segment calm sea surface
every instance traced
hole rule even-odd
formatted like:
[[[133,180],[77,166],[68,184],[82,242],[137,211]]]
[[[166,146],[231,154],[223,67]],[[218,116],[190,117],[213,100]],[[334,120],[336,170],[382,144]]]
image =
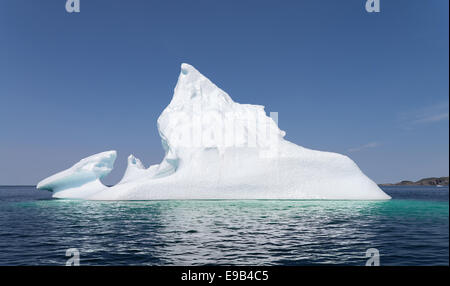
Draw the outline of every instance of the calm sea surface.
[[[0,265],[66,265],[66,249],[75,248],[79,249],[81,265],[307,265],[325,264],[348,265],[365,265],[367,259],[365,255],[367,249],[376,248],[380,252],[380,265],[449,265],[449,187],[382,187],[393,199],[389,201],[275,201],[262,200],[242,201],[171,201],[107,202],[60,200],[51,199],[51,193],[28,186],[0,186]]]

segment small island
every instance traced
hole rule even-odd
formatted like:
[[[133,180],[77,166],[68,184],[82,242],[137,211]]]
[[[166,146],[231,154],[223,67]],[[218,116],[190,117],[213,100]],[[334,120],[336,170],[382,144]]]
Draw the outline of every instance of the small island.
[[[446,177],[438,177],[424,178],[419,180],[415,182],[406,180],[396,183],[392,183],[380,184],[380,186],[448,186],[449,184],[449,178],[448,176]]]

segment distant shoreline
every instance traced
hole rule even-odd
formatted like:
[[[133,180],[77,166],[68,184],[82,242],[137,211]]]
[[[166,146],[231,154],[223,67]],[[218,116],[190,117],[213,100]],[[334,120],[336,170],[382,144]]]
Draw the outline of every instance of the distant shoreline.
[[[397,183],[390,183],[378,184],[381,186],[439,186],[449,186],[449,178],[448,176],[446,177],[436,177],[424,178],[414,182],[412,181],[405,180]]]

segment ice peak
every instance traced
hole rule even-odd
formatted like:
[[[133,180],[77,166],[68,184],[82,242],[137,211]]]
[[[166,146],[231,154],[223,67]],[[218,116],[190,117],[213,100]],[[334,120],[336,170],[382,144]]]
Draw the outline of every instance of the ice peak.
[[[145,169],[145,168],[141,161],[133,155],[131,155],[133,154],[129,155],[128,160],[128,167],[134,166],[138,168],[139,169]]]
[[[146,173],[146,170],[142,162],[137,158],[133,155],[132,154],[128,156],[128,160],[127,168],[121,180],[118,184],[122,184],[130,181]]]
[[[181,66],[181,73],[185,75],[186,75],[191,72],[192,73],[198,73],[200,72],[191,65],[186,63],[182,63]]]
[[[218,87],[205,76],[198,71],[195,67],[186,63],[182,63],[180,72],[177,84],[175,88],[173,97],[169,107],[174,108],[185,106],[190,103],[213,104],[226,102],[227,103],[233,103],[232,99],[230,98],[228,94]]]
[[[182,63],[181,65],[180,74],[178,81],[186,81],[192,83],[207,80],[209,81],[204,75],[199,72],[196,68],[191,65],[186,63]]]

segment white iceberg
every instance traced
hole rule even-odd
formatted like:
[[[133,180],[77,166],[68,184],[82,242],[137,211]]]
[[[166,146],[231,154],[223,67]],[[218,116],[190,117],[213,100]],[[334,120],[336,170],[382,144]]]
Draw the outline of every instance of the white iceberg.
[[[111,172],[116,155],[115,151],[104,152],[84,159],[70,168],[40,182],[36,188],[54,191],[53,197],[98,200],[155,200],[178,199],[335,199],[378,200],[391,199],[374,182],[364,175],[355,163],[346,156],[335,153],[316,151],[301,147],[283,139],[285,132],[279,129],[274,119],[266,115],[263,106],[237,103],[226,93],[188,64],[182,64],[181,71],[171,102],[158,118],[158,129],[166,155],[160,164],[145,168],[140,160],[131,155],[128,159],[128,167],[122,180],[114,186],[108,187],[102,184],[99,179]]]

